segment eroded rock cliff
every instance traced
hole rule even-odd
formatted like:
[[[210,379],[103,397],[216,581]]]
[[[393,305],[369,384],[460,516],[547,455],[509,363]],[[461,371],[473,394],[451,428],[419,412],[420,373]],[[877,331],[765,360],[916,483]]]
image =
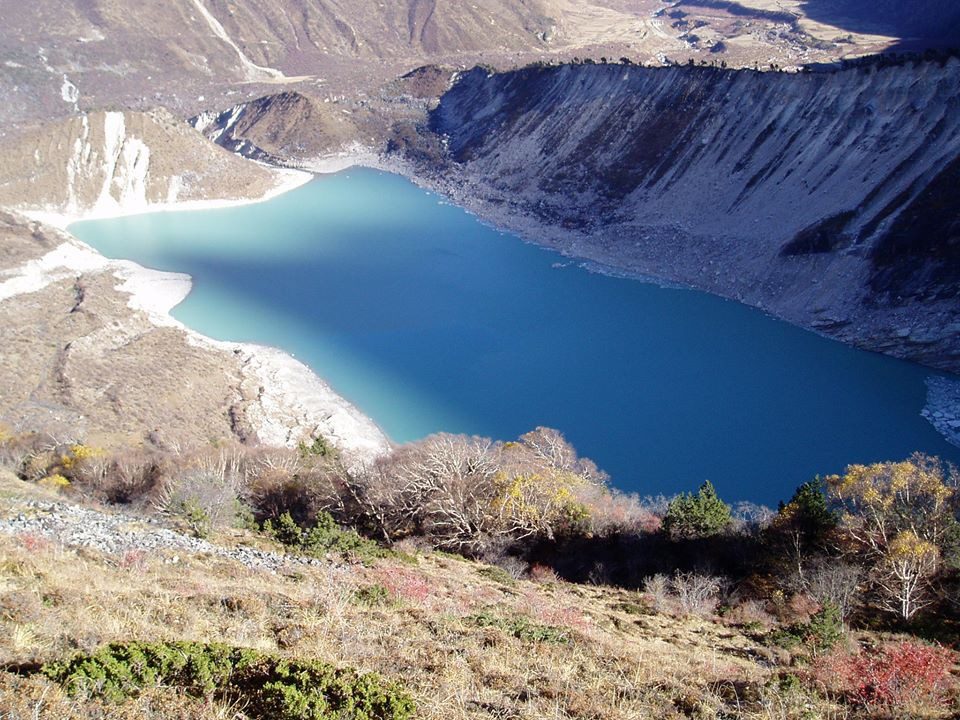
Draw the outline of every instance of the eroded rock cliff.
[[[45,122],[23,133],[18,138],[0,144],[0,206],[26,212],[40,212],[73,217],[143,211],[159,205],[216,199],[255,199],[281,187],[288,178],[272,170],[244,160],[212,144],[184,122],[159,109],[148,113],[126,111],[86,113],[61,121]]]
[[[536,67],[500,74],[478,69],[463,74],[430,116],[430,130],[443,138],[446,150],[438,168],[419,161],[416,172],[482,215],[560,250],[635,274],[688,284],[759,306],[779,316],[855,344],[957,372],[960,368],[960,181],[960,60],[933,62],[877,63],[833,73],[780,74],[701,68],[645,68],[623,65]]]

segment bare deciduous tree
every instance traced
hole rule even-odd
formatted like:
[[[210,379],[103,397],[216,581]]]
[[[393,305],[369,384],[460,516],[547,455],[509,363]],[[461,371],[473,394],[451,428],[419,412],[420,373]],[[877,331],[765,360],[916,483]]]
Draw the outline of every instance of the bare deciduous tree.
[[[440,547],[475,555],[482,550],[485,536],[497,531],[493,497],[495,490],[494,479],[499,469],[500,446],[485,438],[439,434],[403,448],[355,476],[348,488],[358,505],[373,517],[385,537],[390,538],[399,533],[421,531],[433,537]]]
[[[594,484],[605,484],[608,479],[607,475],[600,470],[592,460],[579,457],[575,449],[558,430],[544,427],[539,427],[534,430],[525,434],[520,437],[520,444],[532,450],[536,458],[548,466],[555,469],[573,473]]]
[[[864,577],[863,569],[857,565],[837,559],[823,558],[809,568],[804,577],[804,588],[820,605],[831,604],[837,608],[842,622],[846,623],[862,592],[861,587]]]

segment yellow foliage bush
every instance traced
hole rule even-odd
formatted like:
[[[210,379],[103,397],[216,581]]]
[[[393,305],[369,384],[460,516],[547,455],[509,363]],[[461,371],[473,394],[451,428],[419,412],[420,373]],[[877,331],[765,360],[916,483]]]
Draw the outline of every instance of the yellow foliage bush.
[[[589,517],[589,510],[578,498],[576,491],[588,484],[583,478],[573,473],[551,469],[547,469],[539,472],[521,473],[511,475],[500,471],[495,480],[497,491],[494,501],[494,508],[505,522],[517,530],[532,533],[542,533],[551,537],[556,530],[583,522]]]
[[[911,530],[907,530],[898,534],[888,545],[888,553],[890,561],[915,560],[913,561],[936,563],[939,558],[939,548],[932,543],[924,540]]]
[[[41,479],[38,483],[40,486],[53,489],[65,489],[71,485],[70,481],[67,478],[60,474],[52,474]]]
[[[906,461],[849,466],[843,476],[831,476],[827,481],[831,497],[843,507],[843,528],[873,565],[873,583],[879,591],[883,605],[907,620],[935,600],[933,580],[941,565],[944,550],[948,550],[958,529],[955,513],[957,506],[956,488],[960,480],[956,469],[932,457],[916,454]]]
[[[68,452],[61,455],[60,462],[63,468],[68,470],[73,468],[80,463],[88,459],[100,457],[104,455],[104,450],[77,443],[71,445]]]

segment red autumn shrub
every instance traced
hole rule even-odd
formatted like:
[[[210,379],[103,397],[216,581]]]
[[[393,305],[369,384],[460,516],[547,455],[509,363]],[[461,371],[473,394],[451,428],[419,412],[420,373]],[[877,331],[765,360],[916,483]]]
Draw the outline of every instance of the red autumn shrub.
[[[434,588],[426,577],[419,573],[403,568],[393,567],[381,573],[381,582],[392,594],[408,602],[422,603],[436,593]]]
[[[19,540],[21,545],[29,551],[34,552],[46,551],[51,545],[51,541],[47,538],[38,534],[30,532],[24,532],[17,535],[17,539]]]
[[[578,608],[573,606],[555,606],[543,603],[543,598],[533,593],[528,593],[525,604],[530,610],[530,614],[538,621],[547,625],[556,626],[572,629],[585,634],[593,624],[590,618]]]
[[[125,552],[121,558],[119,564],[122,569],[142,571],[146,564],[146,551],[139,549],[133,549]]]
[[[947,649],[911,641],[901,641],[862,651],[856,655],[842,650],[821,658],[813,669],[814,678],[852,705],[869,708],[915,707],[919,705],[941,705],[952,682],[950,671],[955,662],[954,653]]]
[[[548,566],[537,563],[530,565],[529,574],[531,580],[538,583],[543,583],[556,582],[558,579],[556,572]]]

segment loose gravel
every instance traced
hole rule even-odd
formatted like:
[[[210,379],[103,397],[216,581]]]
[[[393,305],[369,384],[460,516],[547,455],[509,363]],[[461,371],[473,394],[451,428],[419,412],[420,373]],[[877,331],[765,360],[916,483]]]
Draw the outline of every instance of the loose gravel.
[[[0,534],[42,537],[68,547],[88,548],[111,555],[124,555],[131,552],[167,550],[184,553],[210,555],[234,560],[248,567],[276,571],[290,565],[319,565],[327,563],[321,559],[281,554],[245,547],[227,547],[185,535],[162,526],[157,518],[131,516],[118,513],[108,513],[65,503],[29,500],[18,504],[18,508],[0,520]]]

